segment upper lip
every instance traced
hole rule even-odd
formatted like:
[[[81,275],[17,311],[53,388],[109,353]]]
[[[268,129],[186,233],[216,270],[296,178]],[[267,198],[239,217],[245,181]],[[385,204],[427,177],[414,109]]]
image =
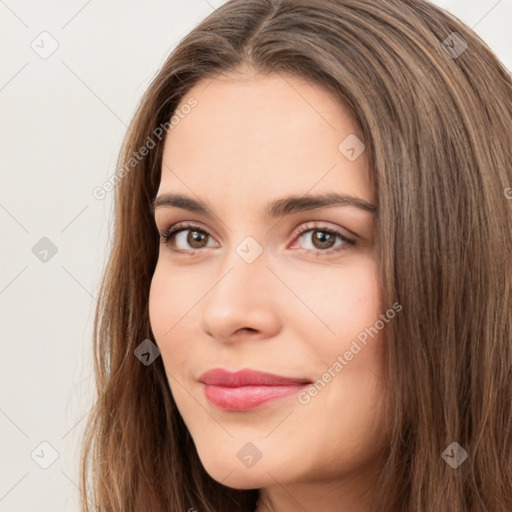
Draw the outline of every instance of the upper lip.
[[[200,376],[198,380],[204,384],[231,387],[254,386],[275,386],[308,384],[313,382],[305,378],[299,378],[287,377],[259,371],[250,369],[245,369],[235,372],[231,372],[220,368],[216,368],[207,371]]]

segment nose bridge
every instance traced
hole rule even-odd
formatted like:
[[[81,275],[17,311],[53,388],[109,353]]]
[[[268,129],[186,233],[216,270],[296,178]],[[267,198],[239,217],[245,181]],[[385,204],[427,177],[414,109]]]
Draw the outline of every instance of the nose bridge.
[[[224,254],[215,274],[215,281],[205,299],[202,311],[202,328],[211,335],[218,339],[226,339],[243,327],[258,331],[265,331],[267,334],[278,326],[275,303],[275,291],[272,282],[272,274],[268,268],[266,254],[261,244],[253,236],[247,236],[239,242],[232,245],[229,250]]]
[[[270,271],[267,267],[267,260],[266,253],[262,245],[253,236],[249,235],[243,238],[240,242],[233,244],[223,257],[219,267],[218,277],[220,279],[215,287],[219,293],[231,292],[235,293],[239,301],[244,301],[244,299],[250,292],[250,287],[260,287],[265,283],[264,287],[268,289],[268,284]]]

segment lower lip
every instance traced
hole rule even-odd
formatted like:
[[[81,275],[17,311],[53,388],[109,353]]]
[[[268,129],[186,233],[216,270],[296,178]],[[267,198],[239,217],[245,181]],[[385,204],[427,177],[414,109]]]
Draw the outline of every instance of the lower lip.
[[[296,394],[302,389],[310,385],[308,383],[303,385],[256,386],[244,386],[236,388],[212,385],[204,385],[205,394],[208,400],[214,405],[224,410],[235,411],[247,411],[255,408],[265,403]]]

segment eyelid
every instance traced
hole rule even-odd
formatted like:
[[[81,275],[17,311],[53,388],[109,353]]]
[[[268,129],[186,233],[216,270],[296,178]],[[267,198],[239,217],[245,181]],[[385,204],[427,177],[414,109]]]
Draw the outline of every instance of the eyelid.
[[[211,235],[208,229],[202,227],[200,223],[188,221],[183,221],[172,224],[160,232],[160,237],[161,243],[168,245],[171,238],[175,239],[175,236],[184,231],[196,231],[203,232],[210,238],[214,239],[213,235]],[[178,253],[186,254],[190,254],[195,253],[207,248],[197,249],[186,249],[188,250],[172,248],[171,250]]]
[[[341,240],[343,246],[352,246],[356,245],[356,240],[350,238],[343,233],[342,228],[351,233],[353,232],[345,228],[335,227],[331,227],[327,221],[310,221],[308,222],[303,222],[294,228],[292,245],[295,245],[297,240],[301,238],[306,233],[314,231],[322,231],[330,233]],[[161,243],[169,244],[170,241],[174,239],[176,235],[184,231],[193,230],[201,232],[214,239],[208,229],[202,227],[201,224],[195,221],[184,221],[172,224],[160,233]],[[306,249],[300,247],[296,250],[308,253],[314,252],[327,255],[343,251],[344,249],[329,248],[324,250]],[[206,247],[198,249],[181,249],[171,248],[172,252],[191,255],[208,248]],[[355,233],[355,238],[359,238]]]
[[[352,237],[354,242],[361,237],[355,233],[348,229],[326,221],[303,221],[296,226],[293,230],[294,235],[298,236],[302,234],[307,231],[315,229],[320,230],[328,230],[336,232],[339,235],[344,238],[349,239]]]

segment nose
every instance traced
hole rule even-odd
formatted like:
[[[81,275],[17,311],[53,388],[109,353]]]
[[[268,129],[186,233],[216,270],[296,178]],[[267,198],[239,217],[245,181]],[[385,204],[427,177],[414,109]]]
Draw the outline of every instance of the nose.
[[[264,251],[255,261],[250,263],[246,261],[233,249],[231,253],[223,262],[219,269],[211,288],[201,303],[201,329],[209,336],[223,343],[239,341],[243,338],[262,339],[273,337],[279,332],[280,325],[279,314],[280,309],[278,304],[280,293],[278,289],[279,282],[267,266],[267,262]]]

